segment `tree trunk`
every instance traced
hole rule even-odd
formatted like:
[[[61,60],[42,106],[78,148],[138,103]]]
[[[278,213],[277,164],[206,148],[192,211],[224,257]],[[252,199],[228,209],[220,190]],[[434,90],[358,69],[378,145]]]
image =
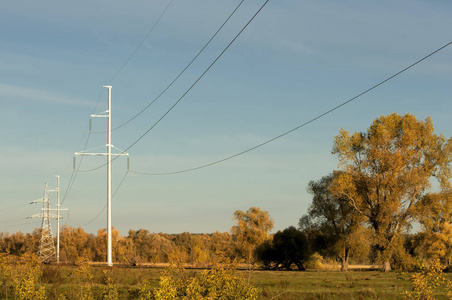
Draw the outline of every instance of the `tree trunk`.
[[[388,272],[391,271],[391,266],[389,260],[385,260],[387,261],[384,261],[383,266],[383,270],[384,272]]]
[[[348,271],[348,258],[346,257],[342,257],[341,260],[341,271],[346,272]]]
[[[343,255],[344,256],[340,257],[341,261],[341,271],[346,272],[348,271],[348,265],[349,249],[346,247],[344,247],[344,250]]]
[[[306,269],[302,263],[303,262],[299,261],[294,263],[297,265],[298,269],[298,270],[302,271],[306,271]]]

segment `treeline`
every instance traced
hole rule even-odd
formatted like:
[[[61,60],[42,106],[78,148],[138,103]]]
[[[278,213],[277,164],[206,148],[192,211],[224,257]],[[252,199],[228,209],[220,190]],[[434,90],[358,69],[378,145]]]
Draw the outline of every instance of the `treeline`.
[[[210,234],[191,234],[187,232],[178,234],[152,233],[144,229],[130,230],[127,236],[121,236],[117,230],[113,229],[112,233],[113,255],[113,261],[119,263],[137,264],[144,263],[168,263],[176,258],[182,262],[200,265],[218,262],[226,258],[234,259],[240,256],[239,252],[233,240],[232,234],[217,232]],[[63,226],[60,235],[60,261],[74,262],[82,256],[94,262],[104,262],[107,255],[106,251],[106,233],[105,229],[99,229],[96,235],[85,232],[81,227],[77,228]],[[41,229],[36,229],[31,233],[18,232],[13,234],[0,233],[0,251],[20,256],[26,253],[38,253]]]

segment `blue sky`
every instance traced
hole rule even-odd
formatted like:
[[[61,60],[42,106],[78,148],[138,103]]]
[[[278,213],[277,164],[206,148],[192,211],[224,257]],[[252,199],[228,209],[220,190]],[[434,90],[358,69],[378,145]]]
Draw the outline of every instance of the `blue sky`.
[[[0,232],[31,231],[40,225],[40,219],[24,219],[38,212],[40,207],[28,203],[41,197],[45,182],[55,189],[55,175],[60,175],[62,199],[66,193],[71,176],[73,153],[83,149],[88,138],[87,149],[105,145],[105,134],[88,134],[89,114],[106,110],[107,94],[101,87],[111,80],[113,109],[112,121],[114,127],[124,123],[152,101],[184,68],[237,6],[240,1],[174,0],[160,21],[129,62],[115,77],[111,79],[135,50],[170,2],[166,0],[142,1],[81,1],[71,2],[45,0],[41,1],[6,1],[0,12],[0,154]],[[452,5],[451,1],[310,1],[270,0],[263,10],[202,79],[164,119],[129,151],[131,171],[158,173],[172,172],[200,166],[236,154],[281,134],[315,117],[369,88],[451,41]],[[413,114],[422,119],[431,116],[437,132],[451,137],[450,114],[452,106],[452,45],[422,63],[342,108],[270,144],[220,164],[184,174],[161,176],[145,176],[134,173],[127,174],[113,201],[113,225],[124,235],[130,229],[144,228],[154,232],[199,232],[230,231],[234,210],[256,206],[268,211],[275,222],[274,232],[296,224],[312,201],[305,188],[310,180],[317,180],[337,168],[337,160],[331,153],[333,139],[341,128],[351,131],[365,131],[375,117],[393,112]],[[235,15],[200,56],[171,88],[152,106],[132,122],[113,132],[113,145],[125,150],[150,127],[193,83],[234,37],[265,1],[245,0]],[[106,212],[95,218],[106,204],[106,167],[95,171],[79,173],[62,205],[70,210],[61,223],[94,232],[106,226]],[[114,190],[127,172],[125,158],[114,161]],[[105,158],[84,158],[79,170],[87,170],[104,164]],[[93,131],[105,131],[106,120],[96,119],[93,123]]]

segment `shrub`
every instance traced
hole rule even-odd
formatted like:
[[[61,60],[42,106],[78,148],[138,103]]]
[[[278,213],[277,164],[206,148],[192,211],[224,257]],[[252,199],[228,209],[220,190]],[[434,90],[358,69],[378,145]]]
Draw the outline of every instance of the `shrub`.
[[[170,300],[171,299],[237,299],[250,300],[257,299],[258,293],[258,289],[253,286],[237,273],[236,269],[225,269],[218,267],[189,275],[184,269],[180,268],[171,267],[165,270],[160,278],[159,287],[154,290],[152,298],[150,295],[149,289],[145,283],[140,291],[140,299]]]
[[[445,284],[448,291],[448,297],[451,298],[452,294],[451,290],[452,286],[451,282],[445,279],[439,259],[432,260],[431,266],[427,268],[421,265],[421,272],[412,275],[412,291],[406,291],[403,293],[404,299],[425,300],[431,300],[435,299],[435,292],[438,287]]]

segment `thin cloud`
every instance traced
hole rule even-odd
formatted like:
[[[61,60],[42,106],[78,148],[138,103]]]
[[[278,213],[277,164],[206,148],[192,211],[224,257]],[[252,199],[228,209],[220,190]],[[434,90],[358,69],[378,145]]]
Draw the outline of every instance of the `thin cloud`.
[[[68,105],[72,106],[91,107],[94,105],[87,101],[57,93],[51,92],[44,90],[33,89],[31,88],[0,83],[0,96],[4,101],[10,98],[15,100],[19,99],[27,101]]]

